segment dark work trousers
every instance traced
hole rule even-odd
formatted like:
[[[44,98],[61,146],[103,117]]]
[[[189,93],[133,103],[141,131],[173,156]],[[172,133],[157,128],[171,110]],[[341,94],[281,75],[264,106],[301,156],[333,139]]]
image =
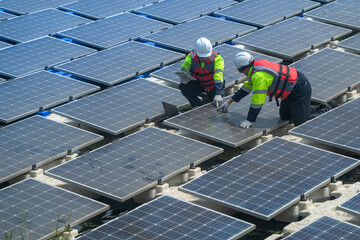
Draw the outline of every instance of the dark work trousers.
[[[309,119],[310,111],[310,107],[311,95],[312,91],[310,83],[307,78],[304,74],[298,71],[297,81],[295,86],[290,95],[286,99],[281,101],[280,108],[280,117],[285,120],[292,120],[294,125],[297,126],[305,122]]]
[[[199,96],[204,92],[206,93],[209,99],[209,101],[213,101],[215,94],[215,90],[213,89],[209,91],[206,91],[204,87],[197,81],[190,81],[186,84],[180,83],[179,85],[179,89],[180,89],[183,95],[190,103],[192,107],[200,106],[203,104],[201,100],[197,97]]]

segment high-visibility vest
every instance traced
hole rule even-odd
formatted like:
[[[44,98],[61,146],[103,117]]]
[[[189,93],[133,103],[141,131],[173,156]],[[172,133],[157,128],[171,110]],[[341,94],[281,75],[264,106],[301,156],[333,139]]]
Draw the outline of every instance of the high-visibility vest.
[[[215,58],[218,54],[216,52],[212,52],[209,59],[207,63],[204,64],[204,68],[202,68],[197,55],[195,51],[191,51],[191,65],[190,72],[193,77],[196,78],[207,91],[214,89],[214,70]]]
[[[268,89],[267,94],[270,98],[274,97],[283,100],[287,98],[296,84],[297,76],[297,70],[294,68],[279,64],[265,60],[258,60],[254,62],[253,73],[260,71],[266,72],[270,74],[274,77],[271,85]]]

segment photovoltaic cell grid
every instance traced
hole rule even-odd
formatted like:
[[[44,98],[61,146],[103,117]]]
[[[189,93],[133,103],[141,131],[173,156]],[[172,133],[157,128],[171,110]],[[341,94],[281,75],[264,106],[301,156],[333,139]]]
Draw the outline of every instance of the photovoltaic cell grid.
[[[312,87],[312,100],[322,103],[327,102],[347,92],[349,87],[353,88],[360,84],[360,78],[353,77],[359,75],[360,61],[360,56],[344,52],[337,51],[329,48],[325,48],[318,52],[296,62],[290,65],[306,75],[310,82]]]
[[[253,33],[248,34],[242,37],[234,39],[233,42],[244,45],[249,48],[258,50],[278,56],[284,59],[291,59],[310,50],[312,47],[316,47],[329,42],[333,39],[336,39],[351,33],[351,30],[326,24],[307,20],[295,17],[289,19],[259,30]]]
[[[276,137],[268,141],[227,162],[207,173],[183,185],[178,189],[207,199],[242,212],[265,220],[269,220],[299,201],[302,194],[307,196],[330,182],[330,178],[334,176],[336,178],[356,167],[360,165],[358,160],[309,146]]]
[[[295,232],[284,238],[284,240],[295,240],[312,239],[323,240],[336,239],[349,240],[353,240],[357,239],[360,234],[360,229],[358,226],[341,221],[325,216],[313,222],[309,225]]]
[[[216,147],[197,141],[154,128],[150,127],[143,130],[97,149],[76,159],[48,170],[46,174],[58,179],[78,185],[78,186],[119,201],[124,201],[134,196],[155,186],[159,179],[165,180],[189,169],[191,163],[198,164],[215,156],[223,152],[221,148]]]
[[[262,136],[264,131],[268,132],[280,127],[288,123],[288,121],[284,121],[280,119],[277,106],[275,102],[270,102],[266,101],[257,119],[252,128],[244,129],[239,127],[239,123],[246,120],[250,104],[250,97],[247,96],[238,103],[231,104],[227,113],[221,113],[210,103],[172,118],[165,120],[164,123],[169,126],[187,131],[196,135],[233,147],[237,147],[258,137]]]
[[[100,87],[76,80],[64,77],[59,75],[44,71],[43,71],[9,81],[4,84],[0,85],[0,102],[2,103],[0,106],[0,122],[8,123],[37,112],[42,108],[41,111],[68,101],[96,91],[100,89]]]
[[[59,31],[71,28],[85,23],[91,22],[90,20],[74,15],[63,12],[58,10],[52,9],[48,9],[42,11],[10,19],[6,21],[0,22],[0,38],[12,41],[18,43],[24,42],[51,34],[55,33]]]
[[[145,36],[140,38],[140,40],[153,42],[157,44],[162,46],[188,53],[192,50],[195,42],[201,36],[208,38],[213,45],[217,45],[224,42],[231,40],[237,37],[248,33],[256,30],[257,28],[246,25],[208,16],[204,16],[190,21],[183,24],[177,25],[168,29]]]
[[[169,103],[178,107],[182,106],[188,103],[187,101],[178,90],[143,79],[138,79],[107,90],[102,91],[85,98],[81,99],[53,109],[51,111],[70,118],[114,135],[116,135],[138,126],[144,124],[146,119],[150,119],[165,113],[162,105],[162,101]]]
[[[0,42],[0,49],[6,48],[7,47],[12,46],[12,45],[4,42]]]
[[[254,225],[246,222],[206,208],[168,196],[163,196],[144,205],[93,230],[89,233],[79,238],[80,240],[104,239],[107,237],[113,239],[135,239],[133,238],[166,240],[173,239],[212,239],[216,240],[235,239],[245,235],[256,228]]]
[[[161,66],[183,58],[186,56],[180,53],[160,48],[137,42],[131,41],[109,49],[104,50],[92,55],[54,67],[55,70],[66,72],[79,77],[87,79],[91,81],[110,86],[133,77],[154,69]]]
[[[17,1],[11,0],[4,0],[0,1],[0,8],[12,13],[19,14],[24,14],[33,12],[46,9],[49,8],[56,8],[61,5],[76,1],[77,0],[15,0]]]
[[[1,201],[0,210],[2,217],[0,221],[0,230],[3,236],[6,234],[11,236],[15,239],[22,239],[25,235],[27,239],[47,239],[52,235],[64,231],[67,223],[74,226],[109,209],[108,205],[96,201],[71,192],[57,187],[46,184],[34,179],[30,178],[0,190]]]
[[[225,65],[223,74],[223,78],[225,81],[226,86],[224,87],[229,87],[240,81],[244,80],[246,77],[242,74],[235,70],[233,60],[235,55],[239,52],[245,51],[250,53],[256,59],[263,59],[279,63],[283,60],[276,58],[272,57],[262,54],[247,50],[241,49],[227,44],[223,44],[213,48],[213,51],[220,53],[220,55],[224,60],[224,65]],[[180,62],[164,68],[156,71],[150,74],[150,76],[156,77],[166,81],[169,81],[176,84],[180,84],[180,79],[174,72],[180,71],[181,66],[183,62]]]
[[[306,138],[309,138],[322,143],[344,149],[356,153],[360,153],[360,125],[359,127],[360,115],[359,107],[360,105],[360,99],[355,99],[336,108],[289,131],[289,133]]]
[[[360,2],[356,0],[338,0],[331,3],[322,6],[316,9],[304,14],[305,16],[310,17],[314,19],[328,23],[335,24],[340,26],[345,27],[359,31],[360,29],[360,20],[359,16],[360,6]]]
[[[114,45],[138,38],[143,35],[167,28],[172,26],[172,25],[148,18],[129,13],[126,13],[111,17],[69,30],[64,31],[57,34],[62,37],[70,38],[82,43],[102,49],[110,47]]]
[[[104,0],[100,1],[96,0],[82,0],[77,2],[72,3],[61,6],[60,9],[73,12],[79,15],[94,19],[100,19],[108,17],[116,14],[143,7],[144,6],[156,2],[156,0],[139,0],[135,1],[131,0],[124,0],[120,1],[116,0]]]
[[[360,191],[359,193],[339,206],[338,205],[338,209],[342,210],[356,216],[360,216]]]
[[[215,12],[215,15],[222,16],[232,20],[240,22],[258,27],[264,27],[281,21],[299,14],[303,12],[314,8],[321,5],[320,4],[312,1],[304,0],[269,0],[265,1],[261,0],[251,0],[242,2],[234,6]]]
[[[168,22],[175,24],[179,24],[204,15],[212,13],[217,10],[237,3],[236,1],[228,0],[199,0],[195,1],[191,0],[166,0],[153,5],[148,6],[137,10],[135,12],[140,14],[144,14],[151,17]]]
[[[13,78],[43,69],[69,60],[75,58],[94,52],[95,50],[50,37],[45,37],[37,40],[24,43],[8,48],[0,50],[0,67],[0,74]]]
[[[8,13],[2,12],[0,10],[0,21],[8,19],[13,17],[17,17],[16,16]],[[0,2],[1,4],[1,0]]]
[[[81,129],[53,121],[40,116],[34,116],[12,124],[0,129],[0,136],[1,140],[0,147],[1,158],[0,163],[0,182],[3,182],[31,170],[31,166],[35,164],[39,166],[56,159],[67,155],[69,151],[73,152],[103,139],[103,137],[99,135],[85,131]]]
[[[338,43],[337,46],[341,47],[348,50],[352,51],[358,54],[360,54],[360,34],[357,34]]]

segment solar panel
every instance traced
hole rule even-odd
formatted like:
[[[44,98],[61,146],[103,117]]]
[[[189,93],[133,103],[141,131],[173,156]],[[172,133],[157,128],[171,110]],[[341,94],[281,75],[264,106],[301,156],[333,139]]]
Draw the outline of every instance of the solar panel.
[[[159,179],[165,180],[189,169],[191,163],[198,164],[211,158],[223,152],[221,148],[216,147],[197,141],[154,128],[150,127],[93,151],[76,159],[48,170],[46,174],[63,181],[72,183],[88,190],[119,201],[124,201],[157,185]]]
[[[307,138],[309,138],[322,143],[340,148],[353,152],[360,153],[360,125],[359,127],[360,113],[359,109],[360,103],[360,99],[355,99],[338,107],[291,130],[290,131],[291,134]]]
[[[9,81],[0,86],[0,102],[2,103],[0,106],[0,122],[8,123],[29,115],[33,114],[39,111],[39,108],[42,108],[41,111],[68,101],[71,99],[77,98],[96,91],[100,89],[100,87],[76,80],[64,77],[59,75],[44,71],[43,71]]]
[[[56,8],[61,5],[76,1],[78,0],[15,0],[17,1],[11,0],[3,0],[1,1],[0,2],[0,8],[12,13],[19,14],[25,14],[49,8]]]
[[[73,152],[99,141],[104,138],[99,135],[85,131],[81,129],[53,121],[37,115],[7,126],[0,129],[0,151],[1,155],[0,164],[0,182],[3,182],[27,172],[31,170],[32,165],[40,166],[51,161],[62,157],[68,154],[68,152]]]
[[[109,209],[108,205],[96,201],[57,187],[30,178],[17,183],[0,190],[1,202],[0,209],[2,216],[0,220],[0,230],[3,236],[11,236],[10,239],[49,239],[49,237],[65,230],[65,225],[69,223],[71,227],[83,222]]]
[[[120,13],[139,8],[152,3],[156,2],[156,0],[139,0],[135,1],[131,0],[124,0],[120,1],[116,0],[104,0],[100,1],[96,0],[83,0],[61,6],[60,5],[60,9],[73,12],[79,15],[94,19],[100,19],[104,18]]]
[[[335,0],[313,0],[315,1],[323,3],[328,3],[333,1]]]
[[[0,49],[6,48],[7,47],[12,46],[12,45],[4,42],[0,42]]]
[[[328,23],[335,24],[344,27],[350,28],[359,31],[360,29],[360,20],[359,16],[360,6],[360,2],[357,0],[347,0],[343,1],[339,0],[322,6],[316,9],[304,14],[305,16],[310,17],[314,19]]]
[[[357,239],[360,233],[360,227],[352,224],[341,221],[325,216],[313,222],[309,225],[291,234],[287,237],[283,238],[285,240],[295,240],[312,239],[323,240],[336,239],[349,240],[353,240]]]
[[[338,209],[342,210],[356,216],[360,216],[360,191],[359,193],[345,202],[339,206],[338,205]]]
[[[162,101],[169,103],[178,107],[185,105],[187,101],[178,90],[143,79],[139,79],[125,83],[113,88],[99,92],[90,96],[53,109],[51,111],[70,118],[114,135],[116,135],[141,125],[145,123],[146,119],[150,119],[165,113],[162,105]]]
[[[226,44],[222,44],[213,48],[213,51],[220,53],[220,54],[224,60],[224,68],[223,77],[225,81],[226,87],[229,87],[240,81],[244,80],[246,78],[245,75],[241,74],[234,68],[234,64],[233,60],[235,55],[239,52],[244,51],[251,53],[255,59],[263,59],[279,63],[283,61],[280,59],[261,54],[255,52],[242,49]],[[150,76],[156,77],[166,81],[168,81],[176,84],[180,84],[180,78],[173,73],[180,70],[182,62],[180,62],[164,68],[151,73]]]
[[[2,12],[0,10],[0,21],[2,21],[13,17],[17,17],[16,16],[8,13]]]
[[[290,65],[306,75],[310,82],[312,87],[312,100],[321,103],[327,102],[347,92],[349,87],[352,88],[360,84],[360,79],[354,77],[359,73],[360,63],[360,56],[344,52],[337,51],[329,48],[325,48],[318,52],[296,62]]]
[[[296,17],[294,17],[289,19],[259,30],[253,33],[248,34],[242,37],[234,39],[233,42],[244,45],[249,48],[258,50],[278,56],[284,59],[291,59],[299,55],[308,51],[313,47],[317,47],[331,41],[331,39],[336,39],[351,33],[351,30],[326,24],[312,21]]]
[[[54,67],[55,70],[57,70],[70,73],[76,76],[95,82],[110,86],[133,77],[154,69],[161,66],[175,61],[184,58],[186,55],[172,51],[133,41],[131,41],[109,49],[104,50],[92,55]]]
[[[356,34],[358,35],[355,35],[342,41],[336,45],[343,48],[354,52],[360,54],[360,34]]]
[[[256,30],[257,28],[246,25],[208,16],[205,16],[200,18],[187,22],[183,24],[177,25],[168,29],[145,36],[140,38],[141,40],[153,42],[162,46],[188,53],[193,49],[194,44],[197,39],[201,37],[205,37],[209,39],[213,45],[217,45],[224,42],[231,40],[237,37],[248,33]]]
[[[258,27],[264,27],[281,21],[299,14],[314,8],[320,6],[320,4],[312,1],[304,0],[269,0],[265,1],[261,0],[253,0],[251,1],[245,1],[238,4],[222,10],[215,12],[215,15],[222,16],[232,20],[251,25]]]
[[[18,43],[24,42],[45,36],[49,34],[55,33],[62,30],[67,29],[86,23],[91,21],[84,18],[57,10],[53,9],[49,9],[41,11],[0,22],[0,38],[12,41]]]
[[[264,131],[268,132],[276,129],[288,123],[288,121],[281,120],[275,102],[266,102],[257,119],[257,120],[251,129],[244,129],[239,127],[239,122],[246,120],[250,103],[250,97],[248,96],[243,99],[240,104],[233,103],[229,109],[228,113],[220,113],[211,103],[207,104],[164,121],[164,124],[176,128],[184,130],[199,136],[233,147],[237,147],[258,137],[262,136]]]
[[[156,19],[162,20],[168,22],[175,24],[179,24],[204,15],[212,13],[217,10],[237,3],[236,1],[228,0],[199,0],[195,1],[191,0],[173,0],[169,1],[163,1],[156,4],[152,5],[136,10],[135,12],[140,14],[144,14]]]
[[[356,167],[360,165],[358,160],[330,152],[306,145],[276,137],[268,141],[251,149],[247,152],[236,157],[201,176],[181,186],[180,190],[193,194],[244,213],[266,220],[269,220],[283,211],[300,201],[302,195],[306,196],[319,189],[329,183],[332,177],[336,178]]]
[[[43,38],[6,48],[0,51],[0,68],[0,74],[13,78],[18,77],[33,72],[64,62],[74,58],[80,57],[90,53],[95,52],[95,50],[50,37],[45,37]]]
[[[118,15],[102,20],[96,21],[92,23],[69,30],[58,33],[58,36],[70,38],[82,43],[102,49],[110,47],[114,45],[138,38],[143,35],[167,28],[172,25],[148,18],[129,13],[126,13]]]

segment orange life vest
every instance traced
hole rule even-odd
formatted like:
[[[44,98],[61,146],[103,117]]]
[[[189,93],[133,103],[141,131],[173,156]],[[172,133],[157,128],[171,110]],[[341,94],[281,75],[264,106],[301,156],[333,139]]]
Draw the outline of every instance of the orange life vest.
[[[207,63],[206,62],[203,69],[201,66],[201,64],[197,55],[195,51],[191,51],[191,66],[190,71],[192,76],[198,80],[204,88],[208,91],[214,89],[214,70],[215,58],[217,54],[216,52],[212,52],[209,59]]]

